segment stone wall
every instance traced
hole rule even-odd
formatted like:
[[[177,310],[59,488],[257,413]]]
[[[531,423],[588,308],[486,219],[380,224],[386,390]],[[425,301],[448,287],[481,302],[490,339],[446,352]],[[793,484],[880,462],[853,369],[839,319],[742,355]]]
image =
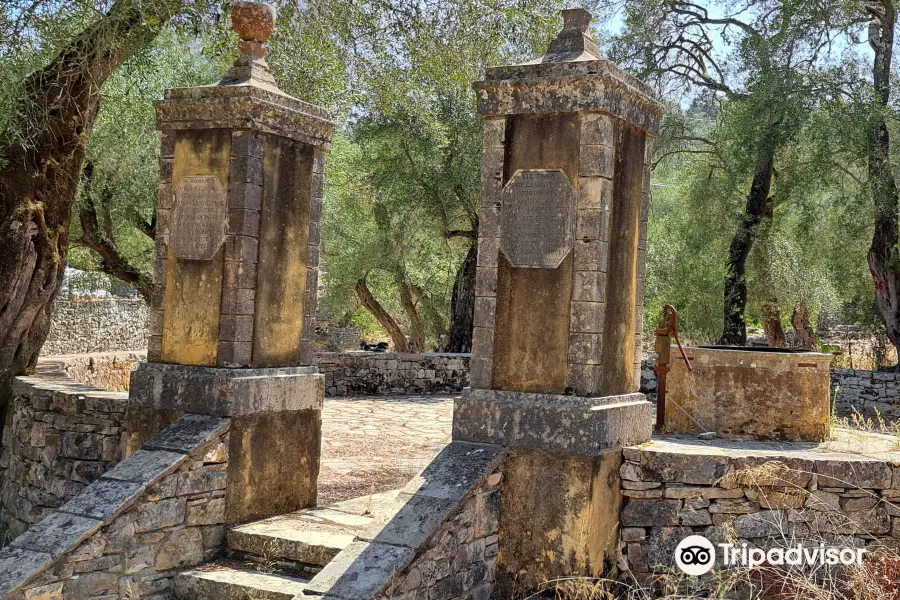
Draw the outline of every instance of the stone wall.
[[[104,352],[146,350],[149,320],[149,308],[142,299],[109,298],[104,299],[59,300],[55,303],[48,337],[41,351],[42,356]]]
[[[620,568],[640,583],[648,581],[654,571],[671,571],[675,567],[673,555],[676,545],[689,534],[703,535],[713,543],[747,544],[763,548],[792,546],[801,541],[809,548],[824,540],[828,546],[900,548],[900,467],[892,466],[899,453],[882,454],[883,460],[845,453],[805,452],[796,448],[779,453],[777,449],[762,450],[763,444],[706,446],[691,440],[679,444],[655,441],[640,447],[625,448],[620,474],[624,500],[620,521]]]
[[[877,419],[879,414],[888,419],[900,419],[900,374],[896,373],[849,369],[831,369],[832,394],[838,416],[848,416],[857,411],[867,418]]]
[[[66,375],[60,362],[40,364],[36,377],[18,377],[13,384],[13,397],[3,434],[0,456],[0,520],[16,534],[53,512],[121,460],[121,443],[127,393],[100,390],[75,382]]]
[[[77,382],[108,391],[129,391],[131,373],[140,362],[146,361],[146,351],[131,352],[97,353],[73,355],[43,359],[42,364],[59,364],[68,376]]]
[[[469,385],[469,354],[423,353],[419,354],[361,352],[343,353],[319,353],[316,358],[317,365],[326,378],[326,394],[330,396],[341,396],[361,394],[420,394],[456,392]]]
[[[202,563],[220,551],[225,532],[224,495],[229,420],[212,417],[185,416],[162,432],[141,450],[118,465],[53,514],[16,539],[0,552],[0,598],[8,600],[107,598],[150,599],[172,598],[173,579],[181,569]]]

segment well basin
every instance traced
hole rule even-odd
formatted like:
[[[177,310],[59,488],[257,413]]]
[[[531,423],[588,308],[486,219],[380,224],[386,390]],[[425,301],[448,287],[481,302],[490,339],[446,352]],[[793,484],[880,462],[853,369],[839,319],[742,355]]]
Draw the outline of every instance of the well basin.
[[[833,355],[799,351],[718,346],[714,347],[686,347],[685,351],[694,369],[690,373],[678,353],[673,348],[671,367],[668,377],[665,430],[674,433],[699,433],[703,431],[715,431],[721,437],[734,439],[801,441],[822,441],[829,435],[831,421],[830,400],[830,365]]]

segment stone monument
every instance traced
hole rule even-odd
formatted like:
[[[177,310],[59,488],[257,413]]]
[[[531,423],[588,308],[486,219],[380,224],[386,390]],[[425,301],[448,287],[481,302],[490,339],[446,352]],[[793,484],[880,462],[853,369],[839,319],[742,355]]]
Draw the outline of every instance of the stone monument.
[[[231,417],[226,514],[229,523],[278,514],[315,504],[324,381],[312,364],[311,338],[314,332],[325,155],[334,127],[326,110],[293,98],[279,90],[265,60],[265,45],[275,26],[275,10],[265,3],[235,2],[232,11],[233,26],[240,38],[240,56],[220,82],[209,86],[167,90],[165,99],[156,103],[158,127],[162,133],[154,283],[148,359],[133,375],[129,402],[127,452],[131,453],[183,412]]]
[[[497,589],[506,594],[564,575],[599,575],[612,562],[620,502],[618,476],[622,446],[645,442],[651,435],[651,407],[639,390],[644,265],[646,256],[650,148],[664,109],[651,88],[600,57],[588,29],[591,16],[585,9],[563,10],[564,26],[545,56],[521,65],[488,68],[485,79],[473,84],[484,123],[484,144],[471,387],[455,402],[454,440],[504,445],[510,450],[504,466]]]

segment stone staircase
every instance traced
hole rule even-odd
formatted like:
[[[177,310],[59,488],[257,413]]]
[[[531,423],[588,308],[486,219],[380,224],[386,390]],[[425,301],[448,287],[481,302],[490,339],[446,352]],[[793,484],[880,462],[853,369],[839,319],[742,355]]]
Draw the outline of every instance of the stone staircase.
[[[306,584],[342,550],[352,543],[357,535],[372,523],[376,514],[395,499],[397,490],[337,503],[328,507],[316,507],[233,527],[227,532],[227,550],[223,558],[179,574],[175,581],[175,597],[180,600],[290,600],[305,589]]]

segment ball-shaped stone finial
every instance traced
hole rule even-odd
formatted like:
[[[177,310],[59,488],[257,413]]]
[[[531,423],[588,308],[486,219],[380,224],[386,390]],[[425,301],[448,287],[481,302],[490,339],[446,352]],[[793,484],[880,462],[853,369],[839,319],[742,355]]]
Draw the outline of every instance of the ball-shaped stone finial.
[[[243,1],[233,2],[231,13],[231,17],[233,28],[242,41],[262,44],[266,42],[274,30],[276,19],[276,11],[274,7],[266,3]]]

